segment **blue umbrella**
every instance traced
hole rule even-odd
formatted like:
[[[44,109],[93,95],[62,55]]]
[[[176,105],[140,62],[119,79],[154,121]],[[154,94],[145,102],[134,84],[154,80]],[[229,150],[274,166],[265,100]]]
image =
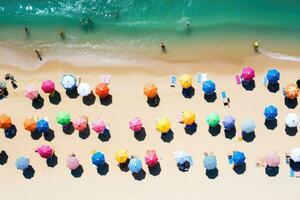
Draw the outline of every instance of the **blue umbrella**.
[[[97,152],[93,154],[91,160],[92,158],[92,163],[96,166],[98,167],[103,165],[105,162],[105,157],[103,153],[101,152]]]
[[[235,152],[234,153],[232,159],[234,163],[234,165],[240,165],[244,164],[246,158],[243,152],[237,151]]]
[[[215,83],[213,81],[209,80],[205,81],[203,83],[202,89],[206,95],[209,95],[214,93],[216,88]]]
[[[271,105],[270,105],[266,107],[264,111],[264,114],[267,120],[275,120],[278,114],[277,108]]]
[[[131,159],[130,160],[130,161],[128,165],[129,170],[133,173],[139,173],[142,169],[142,161],[139,159],[135,157]]]
[[[47,121],[43,119],[42,119],[38,121],[36,126],[36,130],[39,132],[47,132],[49,129],[49,125]]]
[[[30,162],[28,158],[22,156],[18,158],[17,159],[15,163],[15,164],[17,168],[17,169],[22,170],[24,170],[28,168],[29,166],[29,162]]]
[[[276,69],[272,69],[268,71],[267,76],[268,82],[272,84],[273,83],[279,82],[278,81],[280,78],[280,74]]]
[[[223,121],[224,129],[226,130],[231,130],[235,128],[235,118],[231,116],[227,116],[223,118],[225,119]]]
[[[216,156],[205,156],[205,158],[203,162],[204,166],[207,170],[211,170],[215,169],[217,165],[217,161],[215,157]]]

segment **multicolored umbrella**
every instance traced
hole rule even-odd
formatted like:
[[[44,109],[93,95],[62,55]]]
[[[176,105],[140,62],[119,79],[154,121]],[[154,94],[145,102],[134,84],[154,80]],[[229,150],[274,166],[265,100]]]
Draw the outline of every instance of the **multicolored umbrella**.
[[[144,92],[145,96],[149,98],[153,98],[157,96],[158,95],[157,90],[157,86],[156,88],[155,84],[151,83],[149,83],[145,85],[144,88]]]
[[[97,167],[99,167],[103,165],[104,163],[105,165],[105,157],[103,153],[99,151],[97,152],[96,152],[93,154],[91,160],[92,158],[92,163]]]
[[[103,83],[99,83],[96,87],[95,89],[95,93],[101,98],[104,98],[108,96],[109,94],[110,88],[109,90],[108,84]]]
[[[293,149],[292,149],[290,153],[291,157],[291,161],[292,160],[295,162],[300,162],[300,148],[295,148]]]
[[[130,160],[128,166],[128,167],[132,174],[133,173],[139,173],[142,169],[142,162],[139,158],[135,157],[131,159]]]
[[[206,120],[209,126],[212,127],[217,127],[215,126],[219,125],[220,120],[220,116],[218,114],[214,113],[210,113],[206,118]]]
[[[71,120],[70,114],[66,112],[62,111],[58,113],[57,112],[56,119],[57,123],[63,126],[65,126],[69,124]]]
[[[84,117],[78,117],[76,118],[72,121],[72,123],[74,128],[79,131],[84,131],[87,127],[87,119]]]
[[[286,126],[291,127],[289,128],[294,128],[298,126],[299,122],[299,118],[297,114],[295,113],[288,113],[285,119],[285,122]]]
[[[290,84],[286,86],[285,90],[285,94],[287,98],[292,99],[296,99],[298,97],[300,89],[299,91],[299,89],[297,85],[295,84]]]
[[[216,88],[216,86],[214,82],[210,80],[206,80],[208,81],[204,81],[202,87],[203,92],[207,95],[210,95],[214,93]]]
[[[26,97],[31,100],[35,99],[37,98],[39,94],[37,88],[36,90],[35,86],[31,85],[27,85],[29,86],[26,86],[25,91],[25,97]]]
[[[278,114],[277,108],[272,105],[268,105],[270,106],[265,107],[264,114],[266,119],[269,120],[275,120]]]
[[[248,81],[252,80],[255,76],[255,70],[253,68],[249,67],[245,67],[242,71],[242,72],[241,76],[243,80]]]
[[[186,152],[181,150],[174,152],[173,155],[174,160],[175,158],[176,163],[181,165],[185,163],[185,162],[189,162],[191,166],[192,164],[193,166],[193,161],[191,156]]]
[[[105,124],[104,120],[100,119],[94,119],[96,120],[92,121],[92,129],[97,133],[102,133],[104,132],[106,128],[106,124]]]
[[[256,126],[254,121],[250,120],[246,119],[248,120],[244,120],[241,125],[242,129],[243,132],[246,133],[250,133],[255,131]]]
[[[217,161],[215,156],[207,155],[209,156],[205,156],[205,158],[203,162],[204,166],[206,170],[212,170],[216,168],[217,166]]]
[[[146,153],[145,160],[146,164],[150,167],[152,167],[158,164],[158,157],[155,150],[148,150]]]
[[[46,159],[52,157],[53,153],[54,155],[54,150],[49,146],[47,145],[43,145],[39,147],[35,150],[41,157]]]
[[[91,94],[91,89],[89,85],[90,84],[85,83],[81,83],[77,88],[77,91],[79,95],[83,97],[87,96]]]
[[[77,156],[71,155],[73,156],[69,156],[66,161],[66,165],[70,170],[74,170],[78,168],[80,165],[79,160],[75,157]]]
[[[279,71],[278,71],[275,69],[270,69],[267,74],[268,83],[272,84],[277,83],[280,79],[280,75]]]
[[[69,75],[63,75],[63,76],[60,83],[61,83],[61,85],[65,88],[63,89],[70,90],[71,90],[75,88],[77,84],[77,82],[76,78],[72,75],[68,74]]]
[[[10,116],[6,115],[7,114],[4,114],[0,115],[0,128],[4,129],[8,129],[12,126],[12,122]]]
[[[278,167],[278,166],[280,163],[280,157],[274,152],[267,154],[265,158],[265,160],[266,164],[270,167]]]
[[[17,169],[22,170],[24,170],[28,168],[29,166],[30,161],[27,157],[21,156],[22,157],[18,157],[15,163]]]
[[[192,87],[192,76],[187,74],[184,74],[179,77],[179,82],[182,87],[186,89]]]
[[[196,118],[196,116],[194,112],[190,110],[187,110],[183,112],[181,116],[182,118],[182,122],[186,125],[191,125],[195,122]]]
[[[223,125],[225,130],[231,130],[235,128],[235,118],[231,116],[226,116],[225,118],[224,116]]]
[[[128,153],[127,151],[123,149],[118,149],[115,155],[115,157],[116,161],[120,164],[126,163],[128,159]]]
[[[170,130],[171,124],[169,119],[165,117],[160,117],[162,118],[158,118],[156,121],[156,130],[162,133],[166,133]]]
[[[234,163],[234,165],[241,165],[245,163],[246,158],[244,153],[239,151],[235,151],[232,157],[232,159]]]
[[[37,123],[35,119],[33,118],[28,118],[26,119],[25,119],[23,123],[24,127],[24,129],[30,132],[34,132],[36,129]]]
[[[139,117],[137,117],[133,118],[133,119],[129,121],[129,128],[135,132],[137,132],[141,130],[143,126],[143,125]]]
[[[46,93],[53,93],[55,90],[55,83],[51,80],[44,80],[42,83],[42,87],[41,85],[42,90]]]
[[[39,132],[47,132],[49,129],[49,125],[48,121],[45,120],[45,119],[41,119],[37,122],[36,126],[36,130]]]

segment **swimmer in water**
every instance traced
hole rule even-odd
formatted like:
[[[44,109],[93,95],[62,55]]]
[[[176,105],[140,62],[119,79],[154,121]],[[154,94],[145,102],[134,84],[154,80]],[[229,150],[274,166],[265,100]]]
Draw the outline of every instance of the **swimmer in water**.
[[[190,25],[190,22],[188,21],[187,20],[186,25],[189,29]]]
[[[39,51],[37,50],[35,50],[35,52],[40,61],[42,61],[42,57]]]
[[[166,52],[166,47],[164,43],[162,41],[161,44],[161,48],[163,52]]]
[[[259,52],[259,45],[257,41],[255,41],[253,45],[254,49],[255,52]]]
[[[65,37],[64,31],[60,31],[62,32],[59,32],[59,35],[62,40],[66,38]]]
[[[29,31],[28,27],[23,28],[25,29],[26,38],[27,37],[29,37]]]

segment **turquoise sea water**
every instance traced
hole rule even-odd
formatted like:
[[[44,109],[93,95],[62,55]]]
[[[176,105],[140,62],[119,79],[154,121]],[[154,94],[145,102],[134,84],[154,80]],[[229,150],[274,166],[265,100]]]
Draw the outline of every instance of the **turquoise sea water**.
[[[66,52],[71,49],[80,51],[79,55],[89,55],[96,52],[104,54],[103,60],[123,56],[127,53],[136,50],[142,54],[150,56],[156,54],[161,41],[166,42],[167,46],[176,49],[177,54],[181,50],[188,53],[187,49],[210,44],[228,45],[225,41],[241,41],[241,45],[246,47],[251,46],[251,42],[258,40],[265,45],[278,51],[282,50],[289,53],[289,49],[300,49],[300,1],[294,0],[51,0],[0,0],[0,41],[2,46],[9,46],[13,48],[38,48],[48,53],[56,53],[58,48]],[[67,38],[61,42],[57,33],[63,30]],[[25,37],[24,26],[29,28],[29,37]],[[92,19],[92,23],[80,23],[80,19],[86,21]],[[185,26],[188,21],[191,27]]]

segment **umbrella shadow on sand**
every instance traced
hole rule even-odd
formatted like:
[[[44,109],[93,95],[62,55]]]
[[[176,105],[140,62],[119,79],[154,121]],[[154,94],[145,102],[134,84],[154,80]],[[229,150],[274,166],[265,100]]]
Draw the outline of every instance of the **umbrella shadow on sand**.
[[[274,130],[277,126],[277,119],[270,120],[266,119],[265,118],[265,123],[264,124],[266,128],[270,130]]]
[[[249,133],[242,132],[242,137],[244,141],[248,143],[253,142],[256,137],[256,135],[254,131]]]
[[[97,173],[102,176],[105,176],[109,171],[109,165],[105,162],[104,164],[98,167],[97,168]]]
[[[71,90],[66,90],[66,94],[69,98],[74,99],[76,99],[79,95],[77,91],[77,87],[75,87]]]
[[[63,126],[63,132],[68,135],[70,135],[74,133],[75,129],[71,121],[68,125]]]
[[[159,105],[160,101],[160,98],[158,94],[157,96],[156,96],[153,98],[149,98],[148,97],[147,102],[150,107],[157,107]]]
[[[269,83],[267,87],[268,90],[273,93],[277,93],[279,91],[280,85],[277,81],[276,83]]]
[[[190,86],[192,87],[187,88],[183,88],[182,90],[182,94],[185,98],[189,98],[190,99],[195,95],[195,91],[194,87]]]
[[[130,171],[129,170],[128,166],[130,161],[130,159],[126,159],[128,160],[124,163],[121,163],[118,165],[121,171],[126,172]]]
[[[35,172],[34,168],[30,165],[29,164],[28,169],[27,167],[24,171],[23,169],[23,174],[24,178],[29,179],[33,178],[35,174]]]
[[[191,135],[195,134],[197,131],[197,125],[198,127],[197,123],[194,122],[193,124],[189,125],[187,125],[184,127],[185,131],[186,134]]]
[[[5,152],[7,151],[2,150],[0,153],[0,165],[5,165],[7,163],[8,159],[9,158],[7,153]]]
[[[44,101],[43,97],[40,96],[40,94],[38,94],[38,97],[32,100],[32,107],[36,109],[41,109],[44,105]]]
[[[233,139],[236,135],[236,128],[235,127],[229,130],[224,130],[225,134],[225,138],[229,139]]]
[[[56,89],[53,94],[49,95],[49,99],[50,103],[55,104],[53,105],[58,105],[61,101],[61,95]]]
[[[142,181],[144,178],[145,180],[146,175],[146,171],[145,173],[144,169],[141,169],[141,171],[137,173],[132,173],[132,177],[133,176],[135,180]]]
[[[215,102],[217,98],[217,94],[214,92],[211,94],[204,94],[204,99],[207,101],[205,102],[211,103]]]
[[[56,155],[54,153],[52,156],[46,159],[47,165],[49,167],[54,168],[58,163],[58,159]]]
[[[290,164],[289,162],[290,167],[292,170],[297,172],[300,171],[300,162],[295,162],[292,160],[290,160]]]
[[[105,96],[107,97],[99,98],[100,102],[101,105],[108,106],[111,104],[112,104],[113,99],[112,96],[112,95],[108,94],[110,95]]]
[[[44,133],[44,138],[45,140],[50,142],[51,141],[55,138],[55,135],[53,130],[51,129],[48,130],[48,131]]]
[[[109,141],[111,137],[110,130],[106,129],[105,129],[103,133],[98,135],[98,139],[102,141],[103,142],[108,142]]]
[[[82,166],[83,165],[79,165],[76,169],[72,170],[71,171],[71,175],[75,178],[80,178],[84,172],[84,170]]]
[[[15,125],[13,123],[10,128],[4,130],[5,134],[5,137],[11,139],[15,137],[17,133],[17,129]]]
[[[169,143],[174,139],[174,132],[170,129],[167,133],[163,133],[161,134],[161,138],[164,142]]]
[[[285,104],[289,109],[293,109],[297,107],[298,103],[298,102],[297,98],[293,99],[288,99],[290,98],[285,97]]]
[[[92,91],[88,96],[84,96],[82,99],[83,104],[88,105],[86,106],[90,106],[94,104],[96,99],[96,97]]]
[[[256,86],[256,85],[254,80],[249,80],[251,81],[242,81],[242,85],[245,90],[250,91],[254,90]]]
[[[151,167],[148,166],[149,173],[153,176],[158,176],[161,172],[161,167],[159,161],[155,166]]]
[[[279,167],[278,166],[276,167],[271,167],[267,166],[265,169],[265,173],[270,177],[274,177],[278,175],[279,173]]]
[[[142,127],[140,131],[136,131],[134,132],[134,136],[137,141],[144,141],[146,137],[146,132],[144,127]]]
[[[296,127],[290,127],[286,126],[285,129],[286,134],[289,136],[295,136],[297,134],[298,130],[298,128]]]
[[[210,170],[206,170],[206,176],[210,179],[214,179],[218,177],[219,171],[216,167],[215,169]]]
[[[246,169],[246,163],[244,163],[240,165],[234,165],[233,169],[236,174],[240,175],[245,173]]]
[[[90,135],[90,128],[88,124],[87,123],[87,127],[82,131],[79,131],[79,137],[84,140],[85,139],[87,139]]]
[[[217,126],[213,127],[209,126],[209,128],[208,132],[214,137],[220,134],[221,130],[221,127],[219,123]]]

